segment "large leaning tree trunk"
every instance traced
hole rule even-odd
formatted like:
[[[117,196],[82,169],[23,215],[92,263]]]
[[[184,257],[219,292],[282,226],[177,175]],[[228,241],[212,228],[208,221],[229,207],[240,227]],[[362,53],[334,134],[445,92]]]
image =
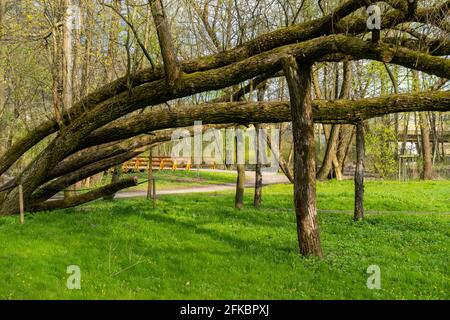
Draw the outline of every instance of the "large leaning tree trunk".
[[[448,55],[448,46],[435,46],[431,54],[416,51],[417,41],[397,42],[392,43],[386,38],[375,46],[370,42],[353,36],[366,32],[365,18],[357,17],[348,17],[345,22],[341,20],[365,5],[367,1],[359,0],[349,0],[330,14],[320,19],[266,34],[238,47],[212,56],[180,62],[180,73],[175,89],[169,86],[163,66],[139,72],[133,76],[131,85],[128,77],[122,78],[84,98],[69,111],[71,118],[65,112],[61,117],[65,125],[42,152],[27,166],[17,178],[17,182],[23,185],[24,201],[29,202],[35,190],[48,181],[48,173],[63,160],[72,154],[84,148],[84,143],[92,143],[90,135],[98,129],[122,117],[140,109],[203,92],[223,89],[249,80],[262,74],[275,73],[281,69],[281,58],[289,55],[299,57],[305,61],[340,61],[345,58],[354,59],[368,59],[396,64],[442,77],[450,77],[450,60],[434,55]],[[39,126],[19,142],[14,144],[0,159],[0,175],[9,169],[25,152],[51,134],[59,130],[59,125],[53,119]],[[413,21],[429,24],[427,18],[431,12],[436,23],[447,18],[450,1],[434,8],[420,10],[410,15],[399,9],[383,18],[383,25],[390,29],[405,21]],[[2,215],[17,213],[19,195],[17,187],[8,193],[0,211]],[[351,36],[335,33],[345,29]]]
[[[276,49],[271,52],[264,53],[226,67],[196,73],[182,78],[183,90],[179,89],[176,94],[169,90],[164,80],[157,80],[135,88],[131,96],[126,92],[118,94],[106,101],[101,102],[118,84],[114,83],[106,90],[101,90],[94,96],[77,104],[73,109],[70,127],[74,127],[78,120],[76,115],[81,113],[83,106],[91,110],[83,114],[83,131],[91,131],[125,114],[149,105],[155,105],[173,99],[209,90],[214,90],[239,83],[262,73],[271,71],[279,66],[280,56],[291,53],[305,58],[313,58],[314,56],[334,53],[351,54],[358,58],[371,58],[375,60],[383,60],[386,54],[392,54],[391,62],[414,68],[440,76],[448,76],[450,68],[450,62],[444,59],[429,56],[425,54],[420,54],[400,48],[393,52],[391,46],[384,44],[380,44],[376,47],[370,46],[367,42],[340,35],[324,37],[297,44]],[[2,158],[0,162],[0,174],[6,170],[27,150],[49,134],[57,130],[57,124],[53,122],[46,122],[11,148]],[[93,105],[96,101],[100,103],[94,107]],[[67,126],[67,132],[72,130]]]
[[[367,0],[348,0],[329,14],[321,18],[271,32],[256,38],[233,49],[227,50],[214,55],[180,63],[180,71],[190,74],[197,72],[203,78],[202,73],[209,70],[220,69],[243,61],[259,54],[268,52],[278,47],[290,45],[294,43],[305,44],[307,48],[316,49],[315,45],[308,41],[315,41],[325,46],[329,35],[345,31],[350,35],[357,35],[367,31],[366,19],[362,17],[346,17],[367,4]],[[415,50],[420,47],[418,41],[408,39],[398,43],[398,39],[384,38],[385,43],[365,49],[357,44],[351,44],[344,50],[335,45],[329,48],[321,47],[321,52],[331,55],[337,51],[343,51],[335,57],[329,56],[328,61],[338,61],[345,55],[350,56],[354,59],[373,59],[391,62],[417,69],[444,77],[448,77],[448,66],[420,54],[415,53],[411,55],[403,50],[409,48]],[[67,114],[63,114],[62,120],[67,124],[83,114],[109,99],[129,90],[130,86],[135,88],[164,80],[164,66],[158,66],[140,71],[133,75],[131,84],[128,77],[123,77],[103,87],[80,100]],[[446,19],[450,5],[448,0],[440,5],[424,9],[419,9],[411,13],[404,10],[393,10],[383,17],[383,28],[393,28],[399,24],[413,21],[433,25],[437,25]],[[2,174],[28,150],[51,134],[59,130],[59,126],[55,118],[41,124],[7,150],[5,154],[0,157],[0,174]],[[430,54],[435,55],[448,55],[448,45],[441,45],[439,41],[432,41],[424,45],[431,47]],[[209,89],[205,87],[203,91],[216,89],[232,85],[250,78],[248,71],[240,70],[248,76],[233,83],[219,84],[219,79],[211,79],[216,85]],[[156,104],[179,97],[174,95],[162,100],[158,97],[151,94],[145,101],[152,101]],[[217,71],[227,79],[233,79],[235,76],[222,70]],[[395,52],[385,46],[388,42],[396,44]],[[276,70],[260,70],[259,74],[269,73]],[[309,54],[305,52],[301,56],[306,59]],[[277,64],[277,58],[269,58]],[[185,83],[194,89],[193,83]],[[332,37],[346,37],[342,35],[333,35]],[[276,52],[278,57],[282,56],[282,52]],[[204,73],[205,79],[210,77]]]
[[[94,190],[87,192],[87,193],[60,200],[51,201],[45,202],[29,207],[28,210],[32,212],[39,211],[47,211],[57,209],[61,209],[73,207],[89,202],[93,201],[100,198],[108,195],[113,194],[120,190],[137,185],[138,181],[137,176],[132,178],[127,178]]]
[[[322,256],[322,252],[318,227],[316,201],[315,149],[311,89],[311,74],[312,66],[308,63],[304,63],[299,65],[294,57],[290,56],[282,60],[283,69],[288,83],[291,103],[294,149],[294,192],[295,208],[297,220],[297,229],[300,251],[303,256]]]
[[[151,144],[148,140],[148,133],[157,130],[176,127],[185,127],[191,125],[196,120],[201,118],[205,124],[230,123],[270,123],[291,121],[291,114],[290,103],[286,101],[279,102],[243,102],[208,104],[188,107],[173,108],[171,114],[159,109],[133,117],[117,124],[97,130],[95,134],[89,136],[84,140],[86,149],[70,156],[48,171],[46,177],[46,182],[58,178],[48,185],[58,185],[62,188],[128,160],[121,157],[123,152]],[[313,102],[314,121],[321,123],[353,123],[393,112],[410,111],[450,111],[450,93],[433,91],[419,94],[404,94],[358,100],[326,101],[317,101]],[[33,203],[38,199],[45,201],[48,197],[41,197],[39,189],[34,192],[31,199]],[[110,161],[97,165],[91,170],[92,163],[116,156],[115,161]],[[159,135],[151,139],[153,143],[161,142]],[[6,185],[13,186],[19,184],[17,179]],[[110,143],[116,141],[137,136],[119,143]],[[59,187],[55,189],[46,187],[44,189],[60,191]],[[4,189],[5,185],[0,187],[0,192]],[[147,133],[144,137],[139,137],[143,133]],[[45,194],[51,196],[54,191]]]

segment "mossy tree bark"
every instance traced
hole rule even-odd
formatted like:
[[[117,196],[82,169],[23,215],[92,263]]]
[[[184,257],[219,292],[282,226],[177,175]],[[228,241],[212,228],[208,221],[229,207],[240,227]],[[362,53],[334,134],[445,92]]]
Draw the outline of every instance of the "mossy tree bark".
[[[239,47],[211,56],[183,62],[179,69],[186,73],[198,73],[218,71],[225,79],[230,80],[235,78],[226,68],[234,64],[244,63],[253,68],[255,72],[254,76],[265,73],[274,74],[276,69],[269,65],[265,68],[257,68],[246,60],[275,50],[276,57],[267,56],[268,60],[278,65],[280,55],[283,56],[283,50],[287,54],[300,55],[307,59],[310,52],[296,52],[290,49],[300,46],[318,51],[313,53],[317,62],[324,56],[330,61],[337,61],[343,58],[363,59],[367,58],[385,62],[390,62],[444,77],[449,77],[449,66],[439,58],[418,52],[408,52],[407,46],[396,51],[397,45],[379,44],[374,47],[362,41],[358,44],[350,42],[346,44],[336,42],[332,47],[325,48],[333,44],[326,39],[337,40],[333,37],[347,37],[343,35],[323,37],[316,39],[312,38],[336,32],[340,29],[333,28],[333,22],[337,23],[341,18],[364,4],[359,3],[357,7],[352,7],[357,1],[351,1],[336,9],[334,13],[324,18],[272,32],[257,38]],[[131,78],[123,77],[108,84],[82,99],[67,113],[63,114],[62,120],[66,126],[88,111],[92,110],[99,105],[129,90],[130,86],[134,88],[156,85],[164,79],[164,66],[158,66],[154,69],[146,69],[133,74]],[[2,174],[28,150],[53,133],[59,130],[58,122],[54,119],[44,122],[12,146],[5,154],[0,157],[0,174]],[[426,21],[430,15],[437,15],[439,19],[441,14],[448,11],[450,0],[440,7],[419,11],[412,17],[407,17],[413,21]],[[392,27],[406,20],[404,13],[397,11],[383,19],[384,27]],[[345,27],[354,26],[348,31],[359,33],[364,31],[366,27],[364,19],[352,19],[352,23],[347,23]],[[181,97],[185,91],[162,100],[153,96],[155,91],[148,90],[150,96],[142,98],[149,102],[155,100],[155,104]],[[223,83],[211,75],[204,75],[212,78],[211,83],[217,83],[212,87],[203,90],[213,90],[232,85],[234,83]],[[250,78],[245,76],[236,78],[235,84]],[[439,55],[447,55],[450,47],[446,46],[444,52],[439,52]],[[302,41],[305,42],[279,48],[276,47]],[[242,69],[242,75],[249,75],[248,71]],[[164,90],[158,90],[159,94],[168,93]],[[191,83],[185,83],[189,87],[196,87]],[[341,55],[331,56],[337,52]],[[415,49],[419,46],[408,46]],[[138,89],[135,94],[141,94]],[[128,101],[121,101],[122,105]],[[315,42],[320,44],[317,48]]]
[[[309,63],[298,64],[294,57],[290,56],[282,60],[283,68],[288,85],[291,103],[294,149],[294,192],[295,208],[297,220],[297,229],[300,251],[303,256],[322,256],[322,252],[318,227],[316,201],[316,180],[314,130],[311,91],[311,71],[312,67]]]
[[[322,59],[335,59],[341,60],[344,56],[356,59],[370,59],[397,64],[431,73],[443,77],[450,77],[450,61],[401,47],[380,43],[374,46],[369,42],[339,34],[339,35],[325,36],[299,43],[276,48],[247,58],[238,62],[215,69],[187,74],[181,74],[175,91],[168,87],[164,78],[138,86],[131,93],[127,92],[116,94],[107,100],[85,109],[83,105],[73,108],[75,113],[80,111],[83,116],[73,118],[60,133],[48,146],[22,173],[18,178],[23,185],[25,203],[29,200],[33,192],[41,185],[46,182],[47,174],[60,162],[74,152],[80,150],[86,139],[94,130],[138,109],[175,99],[210,90],[217,90],[240,83],[264,73],[275,72],[281,68],[281,58],[289,55],[300,57],[305,61],[318,61]],[[18,191],[13,189],[7,196],[1,208],[2,214],[11,214],[17,211]],[[4,172],[8,167],[18,159],[25,148],[21,145],[16,148],[10,148],[19,152],[5,154],[5,162],[0,160],[0,173]],[[100,90],[92,99],[97,99],[103,94],[107,93],[112,87],[108,87],[105,91]],[[37,139],[27,137],[24,141],[28,143]],[[207,69],[213,64],[208,58]],[[201,69],[200,62],[196,60],[196,66]],[[249,53],[245,51],[237,60]],[[43,135],[48,136],[48,131],[44,131]]]
[[[108,195],[116,193],[117,191],[137,185],[138,181],[137,177],[134,177],[121,180],[111,184],[91,191],[84,194],[75,196],[61,200],[50,201],[37,204],[30,207],[27,210],[31,212],[42,211],[48,211],[57,209],[61,209],[73,207],[104,197]]]
[[[174,127],[183,127],[191,125],[195,119],[203,119],[205,125],[232,122],[245,124],[250,123],[263,123],[286,122],[291,120],[290,102],[237,102],[233,103],[208,104],[186,108],[176,108],[169,113],[156,110],[96,131],[84,141],[89,148],[72,155],[50,170],[45,181],[63,176],[101,160],[112,157],[142,146],[163,141],[168,137],[158,135],[149,140],[148,135],[143,137],[138,134]],[[393,95],[384,97],[357,100],[317,101],[313,103],[314,120],[318,122],[333,123],[353,123],[370,118],[393,112],[410,111],[450,111],[450,93],[446,92],[428,92],[430,93]],[[136,138],[113,144],[101,144],[132,137],[137,136]],[[111,162],[103,170],[122,162]],[[74,183],[78,181],[74,177],[66,180]],[[83,173],[83,178],[90,177]],[[83,143],[79,147],[83,147]]]

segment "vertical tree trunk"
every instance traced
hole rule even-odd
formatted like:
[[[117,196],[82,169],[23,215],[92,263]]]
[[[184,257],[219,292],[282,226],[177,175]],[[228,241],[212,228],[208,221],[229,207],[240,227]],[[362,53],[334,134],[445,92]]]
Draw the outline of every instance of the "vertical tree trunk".
[[[243,208],[244,204],[243,203],[244,199],[245,183],[245,150],[243,155],[242,156],[243,161],[239,161],[239,158],[238,153],[240,148],[239,147],[239,142],[237,138],[236,139],[236,154],[237,180],[236,184],[235,203],[235,208],[239,210]],[[245,144],[245,141],[242,142]]]
[[[60,42],[60,29],[55,25],[52,29],[52,45],[51,49],[52,63],[52,103],[55,115],[55,118],[60,127],[64,126],[62,118],[63,99],[62,96],[63,87],[62,82],[62,56]]]
[[[106,77],[105,82],[108,83],[112,82],[116,77],[116,71],[117,55],[119,48],[119,41],[118,41],[120,29],[120,20],[118,15],[112,14],[110,23],[109,27],[108,44],[108,52],[107,56]],[[121,11],[121,4],[119,0],[115,0],[110,4],[117,10]]]
[[[354,134],[354,126],[352,125],[344,124],[346,125],[341,125],[340,129],[339,140],[338,138],[337,159],[340,166],[341,174],[342,175],[345,168],[345,165],[353,138]]]
[[[153,160],[153,148],[152,145],[149,149],[149,155],[148,162],[149,160],[148,171],[148,182],[147,195],[147,199],[150,200],[152,199],[152,193],[153,187],[152,189],[153,183],[153,164],[152,166]]]
[[[64,6],[63,6],[65,14],[64,17],[65,18],[63,30],[63,102],[65,110],[69,110],[73,104],[73,67],[74,63],[73,54],[73,46],[72,23],[73,19],[71,13],[69,9],[71,5],[71,0],[64,0]]]
[[[403,132],[403,139],[401,148],[400,153],[400,155],[404,155],[406,151],[406,147],[408,134],[409,127],[410,115],[409,113],[405,113],[404,119]]]
[[[355,198],[354,219],[355,221],[360,220],[364,218],[364,171],[365,149],[364,126],[362,122],[358,122],[356,126],[356,141],[357,161],[355,175]]]
[[[422,179],[427,180],[432,180],[432,152],[430,140],[430,131],[427,119],[425,113],[419,112],[419,125],[421,133],[421,140],[420,138],[421,146],[421,150],[423,161],[423,166]],[[412,75],[413,73],[413,91],[417,94],[420,90],[420,82],[419,75],[417,71],[413,70]],[[417,118],[416,116],[416,135],[417,133]]]
[[[3,108],[5,107],[6,96],[5,92],[6,90],[5,77],[4,70],[3,72],[4,66],[0,64],[0,113],[3,112]],[[3,33],[3,17],[4,17],[6,1],[4,0],[0,0],[0,40]],[[0,45],[0,59],[4,59],[3,58],[4,53],[2,48]],[[2,141],[0,144],[0,154],[3,154],[3,149],[4,145]],[[6,137],[3,137],[3,131],[4,130],[0,131],[0,139],[2,140]],[[5,60],[0,60],[3,61]]]
[[[110,83],[115,79],[116,75],[116,67],[117,53],[119,49],[118,40],[118,34],[120,30],[120,20],[117,15],[112,14],[109,28],[108,43],[107,65],[106,68],[106,78],[105,76],[106,83]],[[122,174],[122,165],[116,165],[112,171],[111,178],[111,184],[115,184],[119,181]],[[119,11],[121,10],[121,5],[120,0],[115,0],[110,4]],[[115,193],[107,195],[102,199],[106,200],[113,200],[117,194]],[[128,38],[129,36],[129,29],[128,31]]]
[[[332,168],[334,158],[336,158],[336,148],[339,135],[340,125],[333,125],[331,129],[328,141],[324,159],[322,165],[317,174],[317,179],[322,180],[326,180]]]
[[[419,112],[419,120],[421,135],[422,152],[423,160],[423,169],[422,178],[425,180],[432,180],[432,150],[430,140],[430,132],[426,116],[423,112]]]
[[[260,207],[262,200],[262,189],[263,185],[262,168],[261,161],[262,155],[260,154],[261,150],[260,149],[260,145],[266,142],[261,140],[261,132],[260,132],[262,128],[260,124],[255,124],[256,136],[256,157],[255,180],[255,184],[254,205],[257,209]],[[265,84],[258,90],[257,99],[259,102],[264,101],[265,88]]]
[[[244,205],[243,203],[244,199],[245,183],[245,165],[239,165],[238,163],[237,168],[237,182],[236,187],[235,204],[235,208],[238,209],[242,209]]]
[[[308,64],[298,65],[294,57],[291,56],[282,60],[284,72],[288,83],[291,105],[293,132],[294,150],[294,188],[295,206],[297,221],[297,229],[300,251],[303,256],[322,256],[317,217],[316,198],[316,189],[314,127],[311,100],[311,65]]]
[[[155,0],[151,2],[151,8],[157,31],[161,52],[163,58],[166,77],[169,87],[174,87],[180,73],[174,45],[169,25],[167,21],[163,4],[161,0]]]
[[[437,158],[438,159],[439,159],[438,148],[439,141],[438,128],[436,118],[436,113],[430,112],[428,112],[428,117],[430,121],[430,134],[432,138],[432,163],[434,164]]]
[[[64,0],[63,10],[64,16],[63,36],[62,51],[63,60],[62,61],[62,73],[63,95],[63,109],[67,111],[72,108],[74,98],[73,85],[74,70],[73,69],[74,65],[73,44],[73,35],[72,24],[73,20],[72,13],[70,9],[72,4],[72,0]],[[76,184],[68,187],[64,192],[64,197],[69,198],[76,195]]]
[[[330,133],[327,142],[327,146],[322,164],[317,176],[318,179],[323,180],[327,178],[330,174],[331,169],[334,168],[335,178],[342,181],[343,169],[345,165],[346,153],[350,139],[348,139],[348,128],[344,125],[332,125]],[[350,95],[352,76],[351,62],[347,61],[344,61],[343,66],[343,77],[341,89],[339,93],[339,76],[338,65],[335,63],[335,74],[334,99],[348,99]],[[316,75],[313,80],[315,90],[317,98],[321,100],[321,92],[317,77]]]
[[[260,135],[261,125],[257,124],[256,126],[255,124],[256,136],[256,157],[255,180],[255,184],[254,205],[257,209],[258,208],[260,207],[262,199],[262,192],[263,180],[261,168],[261,158],[260,151],[261,153],[260,147],[261,139]]]

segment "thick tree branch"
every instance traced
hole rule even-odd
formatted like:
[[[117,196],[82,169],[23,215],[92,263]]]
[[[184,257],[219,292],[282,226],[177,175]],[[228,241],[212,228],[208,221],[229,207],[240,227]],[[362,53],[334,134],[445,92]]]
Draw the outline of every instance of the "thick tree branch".
[[[289,102],[236,102],[232,103],[208,103],[196,106],[174,108],[171,113],[164,112],[157,110],[128,119],[95,131],[85,142],[85,147],[123,139],[135,136],[145,132],[177,127],[184,127],[192,125],[194,121],[202,120],[203,124],[237,123],[241,124],[287,122],[291,120],[289,114]],[[392,113],[419,111],[450,111],[450,92],[427,92],[418,94],[405,94],[393,95],[357,100],[315,100],[313,103],[314,121],[318,123],[356,123],[360,121]]]
[[[44,211],[48,211],[57,209],[61,209],[73,207],[113,194],[123,189],[135,186],[139,183],[137,177],[132,178],[124,179],[116,183],[105,186],[86,193],[61,200],[54,200],[33,205],[26,209],[30,212]]]

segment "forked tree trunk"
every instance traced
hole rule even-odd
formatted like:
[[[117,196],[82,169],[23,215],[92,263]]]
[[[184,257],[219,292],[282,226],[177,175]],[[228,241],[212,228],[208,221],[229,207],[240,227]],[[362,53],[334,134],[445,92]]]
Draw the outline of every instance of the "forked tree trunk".
[[[340,166],[341,174],[342,176],[344,173],[345,165],[353,138],[354,134],[354,126],[346,124],[342,125],[341,125],[340,131],[339,140],[337,151],[337,159]]]
[[[333,125],[331,129],[328,141],[324,159],[317,175],[317,179],[321,180],[325,180],[329,175],[333,165],[337,165],[336,155],[336,151],[337,143],[339,135],[340,127],[339,125]]]
[[[298,65],[294,57],[290,56],[281,60],[289,88],[291,103],[292,122],[293,128],[294,154],[294,188],[295,206],[297,221],[297,229],[300,251],[303,256],[322,256],[317,217],[316,198],[315,154],[314,129],[312,109],[311,86],[311,72],[312,66],[309,64]]]
[[[354,220],[356,221],[360,220],[364,218],[364,170],[365,152],[365,148],[364,127],[363,122],[358,122],[356,126],[356,141],[357,161],[355,175],[355,197]]]
[[[333,166],[334,169],[336,180],[343,180],[343,169],[345,165],[346,152],[348,152],[348,146],[351,140],[347,136],[348,126],[342,125],[333,125],[331,131],[322,165],[317,175],[320,180],[327,179]],[[343,66],[343,78],[341,90],[338,96],[339,84],[339,74],[336,69],[335,95],[335,99],[348,99],[350,95],[351,84],[352,80],[352,74],[351,63],[348,61],[344,61]],[[318,80],[316,76],[315,83],[316,81],[315,88],[316,94],[320,99],[321,95],[320,89],[318,86]]]
[[[419,122],[417,126],[417,116],[416,119],[416,134],[418,141],[418,145],[421,145],[420,151],[422,154],[423,161],[423,165],[422,180],[432,180],[432,151],[430,141],[430,132],[427,119],[425,113],[418,112],[418,116],[419,118]],[[412,85],[414,93],[420,93],[420,80],[418,72],[414,70],[412,73],[413,75],[413,81]],[[420,140],[419,144],[418,128],[419,126],[421,131]]]

